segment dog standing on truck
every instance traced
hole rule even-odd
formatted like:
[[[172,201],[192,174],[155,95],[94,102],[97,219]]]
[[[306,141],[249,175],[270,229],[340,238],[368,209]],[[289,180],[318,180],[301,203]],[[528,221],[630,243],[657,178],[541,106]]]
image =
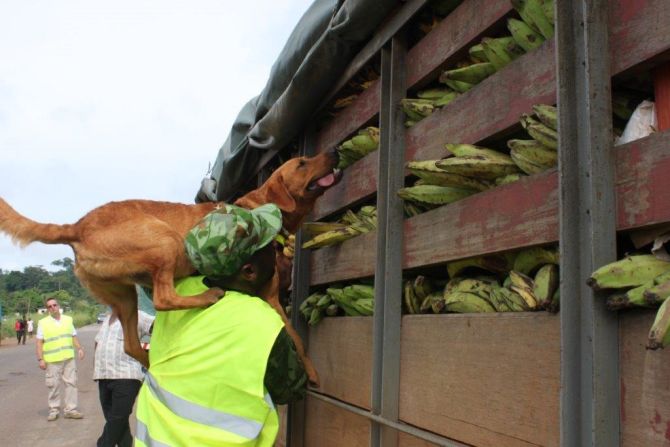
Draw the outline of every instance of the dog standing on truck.
[[[170,310],[205,307],[215,303],[224,291],[213,287],[199,295],[187,297],[177,296],[174,290],[174,280],[196,273],[185,252],[184,237],[204,216],[218,207],[217,203],[184,204],[142,200],[131,200],[108,203],[91,211],[74,224],[46,224],[33,221],[21,215],[0,197],[0,230],[22,246],[37,241],[48,244],[66,244],[71,246],[75,255],[74,272],[84,286],[102,303],[111,306],[122,324],[125,352],[148,367],[148,355],[141,347],[137,332],[137,298],[135,283],[153,288],[154,307],[158,310]],[[282,210],[283,229],[292,234],[296,232],[318,198],[341,179],[341,172],[337,169],[338,157],[333,150],[310,158],[302,157],[290,159],[274,171],[263,185],[236,200],[235,205],[251,209],[266,203],[274,203]],[[303,361],[311,383],[318,386],[318,375],[306,354],[301,340],[287,318],[279,301],[279,277],[276,271],[271,288],[263,298],[281,315]],[[283,256],[279,249],[276,256]]]

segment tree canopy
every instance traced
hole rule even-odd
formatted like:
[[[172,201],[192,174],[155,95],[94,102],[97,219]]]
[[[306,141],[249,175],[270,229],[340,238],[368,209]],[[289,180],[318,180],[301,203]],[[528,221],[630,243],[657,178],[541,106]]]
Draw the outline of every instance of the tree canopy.
[[[44,307],[44,301],[47,297],[54,296],[58,298],[62,306],[74,308],[88,307],[98,304],[82,286],[74,274],[74,261],[67,257],[53,262],[50,264],[61,269],[51,272],[40,266],[29,266],[20,271],[5,271],[0,268],[0,304],[5,315],[16,312],[23,314],[36,311],[39,307]]]

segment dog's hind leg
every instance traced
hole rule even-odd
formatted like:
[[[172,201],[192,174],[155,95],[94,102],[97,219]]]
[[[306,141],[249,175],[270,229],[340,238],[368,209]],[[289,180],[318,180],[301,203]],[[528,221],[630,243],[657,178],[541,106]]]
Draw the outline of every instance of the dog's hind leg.
[[[276,310],[284,322],[286,331],[294,342],[296,351],[302,362],[311,385],[318,388],[320,383],[318,374],[310,359],[307,355],[302,340],[286,315],[279,299],[279,275],[276,271],[271,282],[261,294],[261,297]]]

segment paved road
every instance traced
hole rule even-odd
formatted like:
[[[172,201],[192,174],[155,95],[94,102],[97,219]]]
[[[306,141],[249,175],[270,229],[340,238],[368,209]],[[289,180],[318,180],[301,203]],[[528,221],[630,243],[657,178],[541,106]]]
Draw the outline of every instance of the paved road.
[[[0,348],[0,423],[0,444],[10,447],[49,447],[53,446],[66,447],[79,447],[94,446],[104,424],[98,398],[97,383],[92,380],[94,338],[98,329],[97,324],[78,329],[78,335],[85,350],[86,356],[83,361],[78,362],[79,400],[79,408],[84,414],[84,420],[73,420],[60,418],[53,422],[47,422],[47,389],[44,382],[44,372],[39,369],[36,359],[34,339],[26,341],[26,345],[17,346],[15,339],[3,339]],[[134,419],[130,425],[134,433]]]

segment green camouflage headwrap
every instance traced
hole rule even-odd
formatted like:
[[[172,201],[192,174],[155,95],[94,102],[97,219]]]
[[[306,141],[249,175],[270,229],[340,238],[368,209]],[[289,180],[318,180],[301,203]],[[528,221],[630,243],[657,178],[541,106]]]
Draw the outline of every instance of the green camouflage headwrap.
[[[186,251],[194,267],[203,275],[214,277],[229,276],[235,274],[244,263],[256,252],[270,243],[282,228],[282,217],[281,212],[275,204],[266,204],[251,210],[244,209],[233,205],[225,205],[220,208],[209,213],[186,235],[185,242]]]

